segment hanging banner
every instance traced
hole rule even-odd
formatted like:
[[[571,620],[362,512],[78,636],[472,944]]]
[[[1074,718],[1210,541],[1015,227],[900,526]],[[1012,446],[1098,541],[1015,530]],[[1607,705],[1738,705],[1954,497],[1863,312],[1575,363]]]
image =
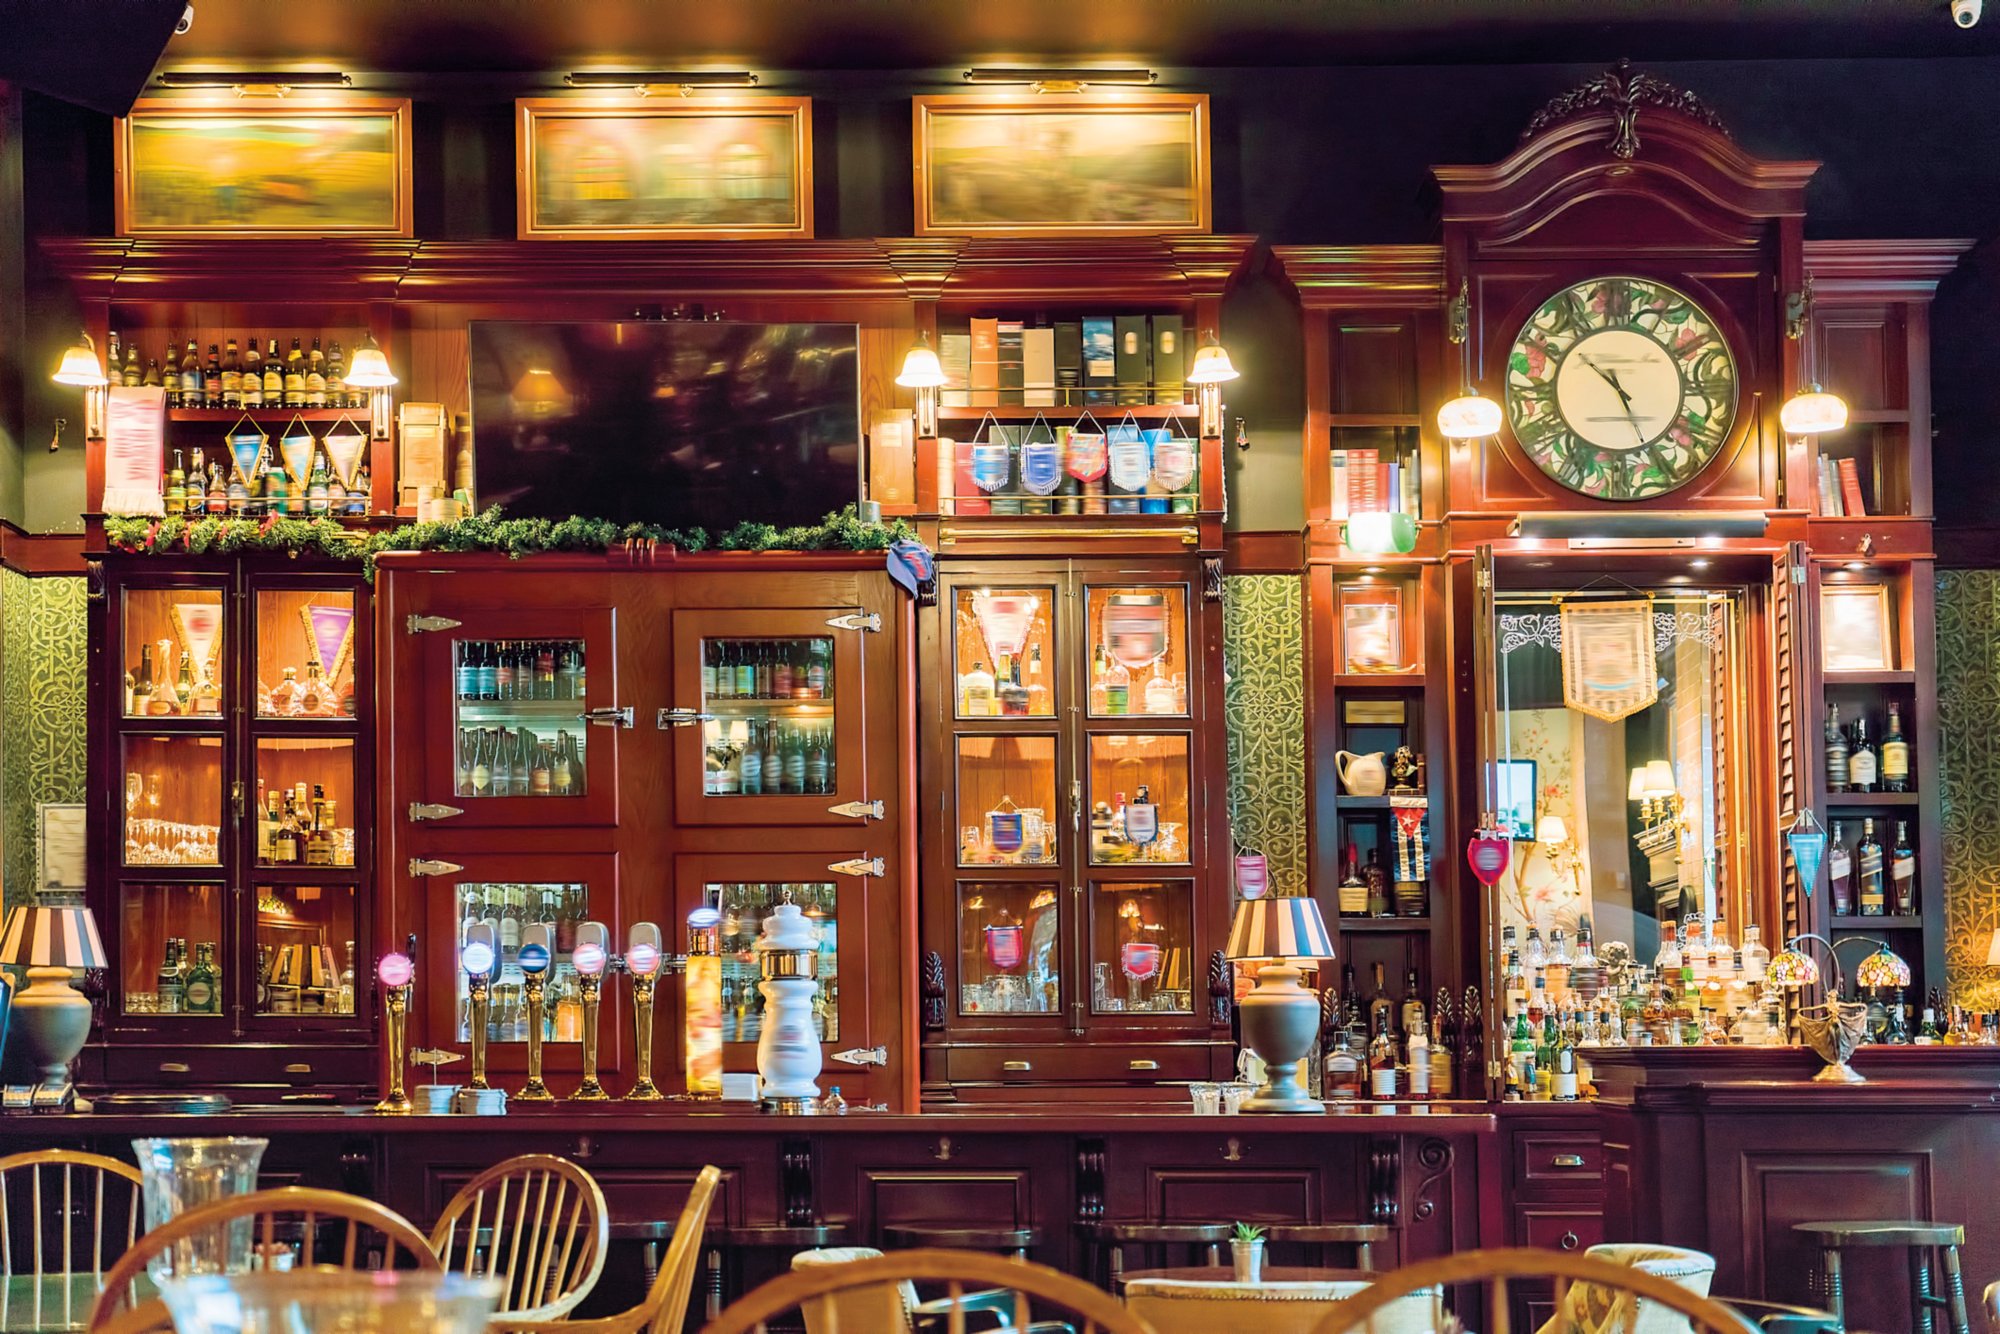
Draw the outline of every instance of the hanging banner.
[[[1828,837],[1809,808],[1801,811],[1787,835],[1787,839],[1794,860],[1801,892],[1804,897],[1810,898],[1817,883],[1818,874],[1828,846]]]
[[[1046,440],[1030,440],[1023,444],[1021,451],[1021,481],[1026,490],[1035,495],[1044,496],[1052,494],[1064,478],[1061,447],[1052,439]]]
[[[1154,480],[1168,493],[1180,491],[1193,480],[1196,466],[1196,450],[1194,441],[1162,431],[1155,437],[1152,448],[1152,471]]]
[[[1066,468],[1068,473],[1079,481],[1086,482],[1097,480],[1105,476],[1108,465],[1107,441],[1104,434],[1080,431],[1071,431]]]
[[[1158,944],[1144,941],[1129,941],[1121,946],[1121,968],[1126,977],[1136,981],[1141,981],[1151,978],[1157,973],[1161,961],[1162,949]]]
[[[221,603],[175,602],[171,608],[172,618],[184,652],[193,664],[193,670],[198,680],[212,678],[216,655],[222,631],[223,609]]]
[[[1033,594],[979,590],[972,596],[973,609],[991,653],[997,656],[1017,656],[1024,650],[1039,606],[1039,596]]]
[[[1019,851],[1024,843],[1024,815],[1016,809],[989,811],[988,816],[990,841],[996,852],[1010,856]]]
[[[302,430],[296,433],[288,430],[279,439],[279,453],[286,470],[292,480],[294,493],[302,495],[309,482],[316,440],[309,430]]]
[[[161,387],[109,387],[106,420],[104,509],[106,513],[157,517],[163,515],[165,392]]]
[[[1105,643],[1110,656],[1130,670],[1146,668],[1161,658],[1169,647],[1169,624],[1165,598],[1158,594],[1113,594],[1108,597],[1103,612]]]
[[[1504,875],[1511,860],[1511,842],[1505,830],[1492,827],[1483,827],[1474,831],[1468,842],[1466,852],[1468,864],[1474,876],[1482,885],[1490,887]]]
[[[1020,966],[1025,956],[1025,944],[1024,928],[1017,924],[988,926],[984,928],[984,951],[989,962],[993,967],[1005,971],[1010,971]]]
[[[235,476],[247,488],[254,488],[257,482],[257,469],[267,437],[263,432],[256,430],[234,431],[228,435],[227,440],[235,467]]]
[[[1658,697],[1658,678],[1650,600],[1638,599],[1612,602],[1565,603],[1560,609],[1565,704],[1608,723],[1619,721],[1650,706]]]
[[[1117,426],[1112,428],[1108,443],[1109,462],[1108,470],[1111,483],[1127,492],[1139,493],[1144,491],[1151,472],[1150,448],[1136,427]]]
[[[1256,900],[1265,897],[1269,887],[1267,858],[1262,853],[1239,853],[1235,859],[1235,883],[1239,897],[1244,900]]]
[[[313,656],[325,678],[330,682],[338,679],[345,666],[351,643],[354,609],[350,606],[307,605],[299,609]]]
[[[1125,831],[1128,842],[1142,849],[1154,842],[1158,835],[1158,807],[1155,803],[1134,801],[1125,806]]]
[[[343,487],[352,489],[357,478],[361,459],[368,443],[367,438],[358,428],[343,434],[338,428],[338,424],[322,439],[335,473]]]
[[[971,448],[971,478],[981,490],[992,493],[1008,485],[1011,473],[1011,449],[1005,444],[975,443]]]

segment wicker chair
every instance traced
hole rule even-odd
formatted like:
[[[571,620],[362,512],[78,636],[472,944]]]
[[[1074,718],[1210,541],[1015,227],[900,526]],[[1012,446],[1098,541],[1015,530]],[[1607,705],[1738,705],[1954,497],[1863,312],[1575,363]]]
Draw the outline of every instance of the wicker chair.
[[[71,1326],[80,1322],[102,1290],[105,1266],[114,1263],[137,1238],[142,1199],[141,1174],[130,1164],[99,1155],[63,1150],[42,1150],[0,1157],[0,1276],[8,1281],[0,1290],[0,1326],[13,1327],[17,1320]],[[16,1295],[17,1279],[32,1280],[25,1303]]]
[[[610,1239],[610,1220],[602,1192],[588,1172],[561,1157],[531,1154],[507,1159],[472,1178],[447,1204],[431,1233],[430,1245],[447,1271],[501,1280],[503,1290],[495,1324],[513,1316],[536,1322],[563,1318],[587,1297],[603,1273]]]

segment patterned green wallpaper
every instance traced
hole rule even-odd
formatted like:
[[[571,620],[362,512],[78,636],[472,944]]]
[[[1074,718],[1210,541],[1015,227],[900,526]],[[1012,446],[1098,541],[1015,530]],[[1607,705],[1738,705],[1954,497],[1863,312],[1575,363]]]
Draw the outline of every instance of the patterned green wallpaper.
[[[1308,887],[1306,809],[1302,580],[1296,575],[1249,575],[1227,577],[1224,589],[1225,710],[1227,722],[1231,827],[1240,843],[1267,856],[1274,891],[1305,893]]]
[[[34,813],[37,802],[74,802],[84,800],[86,643],[85,579],[78,577],[27,577],[11,571],[0,571],[0,717],[0,822],[0,861],[4,862],[4,901],[10,905],[23,901],[31,891],[34,874]]]
[[[2000,971],[1985,967],[1988,941],[2000,921],[2000,570],[1942,571],[1937,582],[1937,667],[1940,719],[1940,768],[1944,855],[1946,959],[1951,1000],[1981,1009],[2000,1008]]]

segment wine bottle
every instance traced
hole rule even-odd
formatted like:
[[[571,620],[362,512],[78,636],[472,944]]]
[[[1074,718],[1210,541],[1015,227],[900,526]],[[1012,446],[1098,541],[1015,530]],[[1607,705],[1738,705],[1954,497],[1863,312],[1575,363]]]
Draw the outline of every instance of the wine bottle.
[[[1916,911],[1915,852],[1908,839],[1907,821],[1898,821],[1896,834],[1890,855],[1889,894],[1889,912],[1899,916],[1913,916]]]
[[[1851,789],[1856,792],[1867,793],[1874,791],[1877,785],[1878,769],[1876,749],[1868,736],[1867,717],[1863,715],[1856,719],[1849,762],[1849,780]]]
[[[263,360],[255,336],[248,338],[239,384],[242,409],[253,410],[264,406]]]
[[[1839,793],[1848,791],[1850,782],[1850,763],[1848,742],[1839,720],[1839,709],[1837,704],[1830,705],[1824,732],[1824,748],[1827,788],[1831,792]]]
[[[1880,916],[1886,913],[1886,894],[1884,849],[1874,833],[1872,817],[1863,821],[1863,835],[1856,848],[1856,858],[1858,865],[1860,916]]]
[[[1901,793],[1910,789],[1910,746],[1902,731],[1898,703],[1892,701],[1888,706],[1888,722],[1880,747],[1880,775],[1885,791]]]

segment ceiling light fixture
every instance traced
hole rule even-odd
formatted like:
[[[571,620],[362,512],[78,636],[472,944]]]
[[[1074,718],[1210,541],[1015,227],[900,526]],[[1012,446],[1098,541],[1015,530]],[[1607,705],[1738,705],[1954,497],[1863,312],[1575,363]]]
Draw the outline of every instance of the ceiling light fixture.
[[[177,70],[163,72],[156,76],[156,86],[166,89],[232,89],[239,97],[266,96],[283,97],[294,91],[338,90],[352,87],[352,78],[346,72],[335,70],[261,71]]]
[[[1470,376],[1469,325],[1469,283],[1462,277],[1460,290],[1449,305],[1447,341],[1459,348],[1461,365],[1461,394],[1440,406],[1437,416],[1438,429],[1445,438],[1453,440],[1470,440],[1498,435],[1502,420],[1502,411],[1498,403],[1474,390]]]
[[[595,70],[569,72],[564,77],[565,84],[572,88],[616,91],[628,90],[640,96],[669,93],[688,98],[700,91],[755,88],[759,82],[757,73],[745,70]]]
[[[976,67],[964,71],[964,82],[984,86],[1030,86],[1040,93],[1079,93],[1091,86],[1150,86],[1157,82],[1157,72],[1147,68],[1044,68],[1022,67]]]

